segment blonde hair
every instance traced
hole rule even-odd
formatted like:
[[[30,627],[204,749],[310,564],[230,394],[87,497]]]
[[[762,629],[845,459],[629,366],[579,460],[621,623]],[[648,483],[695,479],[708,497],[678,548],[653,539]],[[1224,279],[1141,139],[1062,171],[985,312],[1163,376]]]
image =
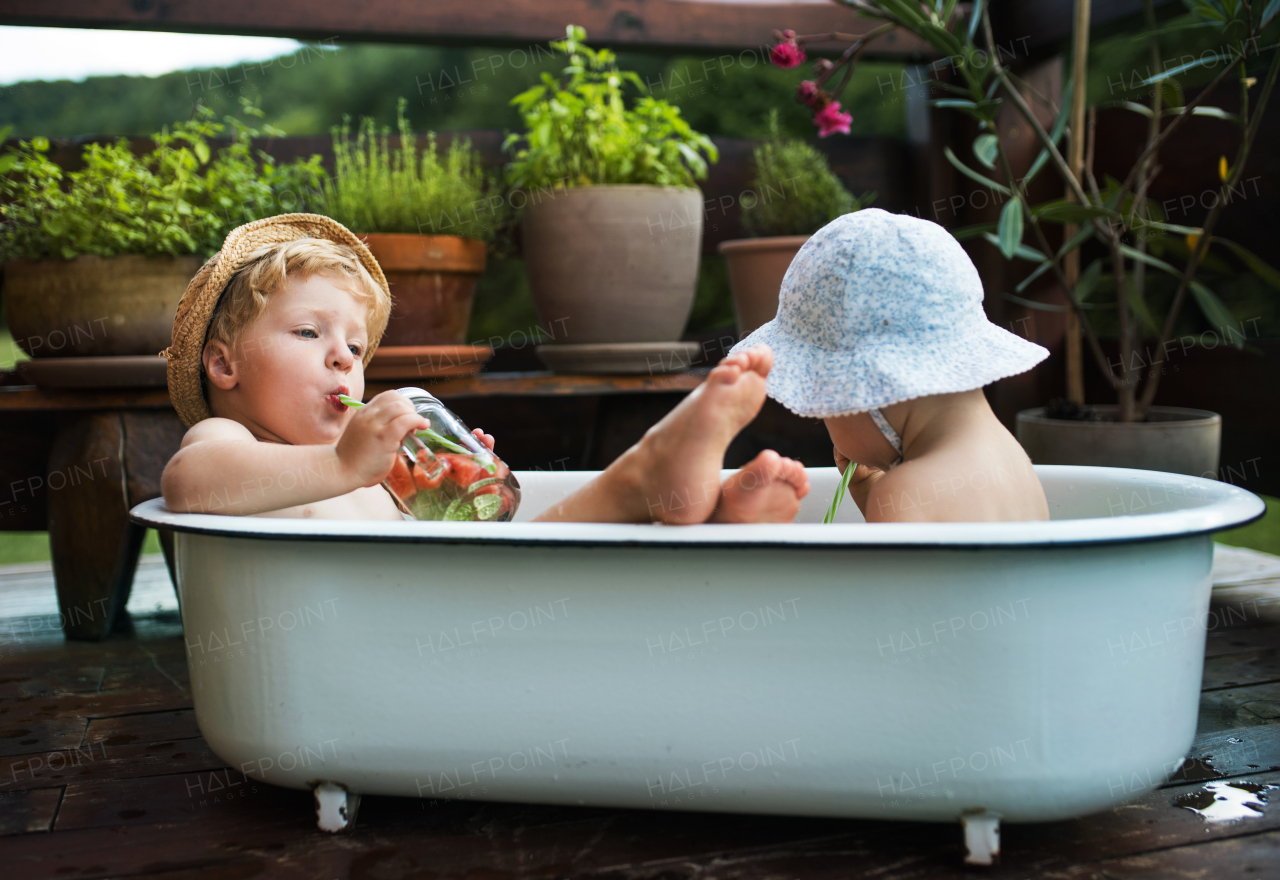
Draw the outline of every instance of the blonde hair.
[[[242,331],[265,312],[269,296],[281,288],[289,276],[305,280],[317,274],[336,277],[339,286],[365,301],[368,309],[367,324],[370,351],[384,332],[392,307],[390,296],[373,278],[352,248],[326,239],[302,238],[264,247],[250,255],[249,260],[230,280],[214,308],[205,341],[220,341],[235,349]]]

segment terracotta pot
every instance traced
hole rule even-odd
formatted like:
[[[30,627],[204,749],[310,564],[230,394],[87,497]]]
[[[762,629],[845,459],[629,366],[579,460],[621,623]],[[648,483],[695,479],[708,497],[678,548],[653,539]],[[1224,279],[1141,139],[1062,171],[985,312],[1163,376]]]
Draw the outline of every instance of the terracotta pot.
[[[1046,418],[1042,407],[1023,411],[1017,414],[1017,438],[1035,464],[1085,465],[1162,471],[1216,479],[1218,472],[1222,420],[1219,414],[1204,410],[1169,407],[1151,407],[1148,422],[1122,423],[1114,421],[1118,407],[1114,405],[1092,406],[1105,420],[1093,422]]]
[[[32,357],[155,355],[171,343],[174,316],[180,298],[203,261],[197,257],[154,257],[127,255],[104,257],[84,255],[71,260],[11,260],[5,263],[4,290],[9,327],[18,345]]]
[[[726,259],[739,335],[744,336],[776,317],[780,290],[785,274],[796,254],[810,236],[767,237],[726,241],[719,244],[717,250]]]
[[[381,267],[389,283],[393,301],[391,317],[380,345],[391,347],[405,346],[456,345],[464,343],[471,314],[476,284],[486,265],[486,245],[481,241],[457,236],[380,233],[361,235]]]
[[[703,222],[702,193],[695,188],[636,185],[579,186],[552,194],[534,193],[522,219],[523,249],[531,292],[542,327],[563,327],[565,336],[556,343],[584,344],[674,341],[682,336],[695,295]]]

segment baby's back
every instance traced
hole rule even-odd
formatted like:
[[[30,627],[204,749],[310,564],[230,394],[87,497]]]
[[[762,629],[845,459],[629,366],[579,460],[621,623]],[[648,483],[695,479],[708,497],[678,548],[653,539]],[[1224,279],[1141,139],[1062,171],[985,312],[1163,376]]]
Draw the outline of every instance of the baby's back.
[[[866,513],[867,521],[1007,521],[1048,520],[1048,508],[1043,489],[1026,453],[1009,432],[993,416],[941,435],[922,452],[887,472],[869,491]]]

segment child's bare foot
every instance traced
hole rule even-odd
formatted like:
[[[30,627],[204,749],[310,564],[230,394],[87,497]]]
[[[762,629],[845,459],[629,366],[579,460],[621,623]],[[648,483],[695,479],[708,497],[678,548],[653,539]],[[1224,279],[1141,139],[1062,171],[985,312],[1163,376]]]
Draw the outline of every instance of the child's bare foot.
[[[730,523],[762,523],[791,522],[798,512],[801,500],[809,493],[809,482],[804,467],[800,462],[781,456],[773,450],[764,450],[722,485],[720,502],[709,522]]]
[[[671,524],[691,524],[705,522],[715,509],[721,494],[719,475],[728,443],[759,413],[765,398],[766,378],[773,361],[771,349],[763,345],[728,356],[711,371],[706,380],[648,432],[627,454],[635,456],[640,490],[647,506],[649,518]]]

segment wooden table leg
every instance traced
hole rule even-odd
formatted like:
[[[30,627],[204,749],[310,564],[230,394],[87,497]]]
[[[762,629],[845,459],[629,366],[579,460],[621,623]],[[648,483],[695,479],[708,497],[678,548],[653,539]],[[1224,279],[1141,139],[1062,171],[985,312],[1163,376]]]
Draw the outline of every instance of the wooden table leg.
[[[126,439],[125,455],[128,501],[130,507],[161,495],[160,480],[164,467],[180,446],[186,430],[172,410],[126,411],[122,415]],[[161,546],[172,581],[176,587],[177,581],[172,531],[157,530]]]
[[[130,507],[160,494],[160,474],[182,439],[183,428],[173,413],[166,411],[105,411],[61,416],[50,452],[46,484],[48,492],[48,524],[53,565],[64,634],[71,639],[98,640],[106,637],[128,600],[145,529],[127,521]],[[172,576],[171,539],[165,552]]]
[[[108,636],[118,613],[126,604],[145,530],[128,522],[128,500],[124,466],[125,434],[120,412],[90,412],[61,416],[50,453],[47,477],[50,545],[63,632],[68,639],[99,640]]]

